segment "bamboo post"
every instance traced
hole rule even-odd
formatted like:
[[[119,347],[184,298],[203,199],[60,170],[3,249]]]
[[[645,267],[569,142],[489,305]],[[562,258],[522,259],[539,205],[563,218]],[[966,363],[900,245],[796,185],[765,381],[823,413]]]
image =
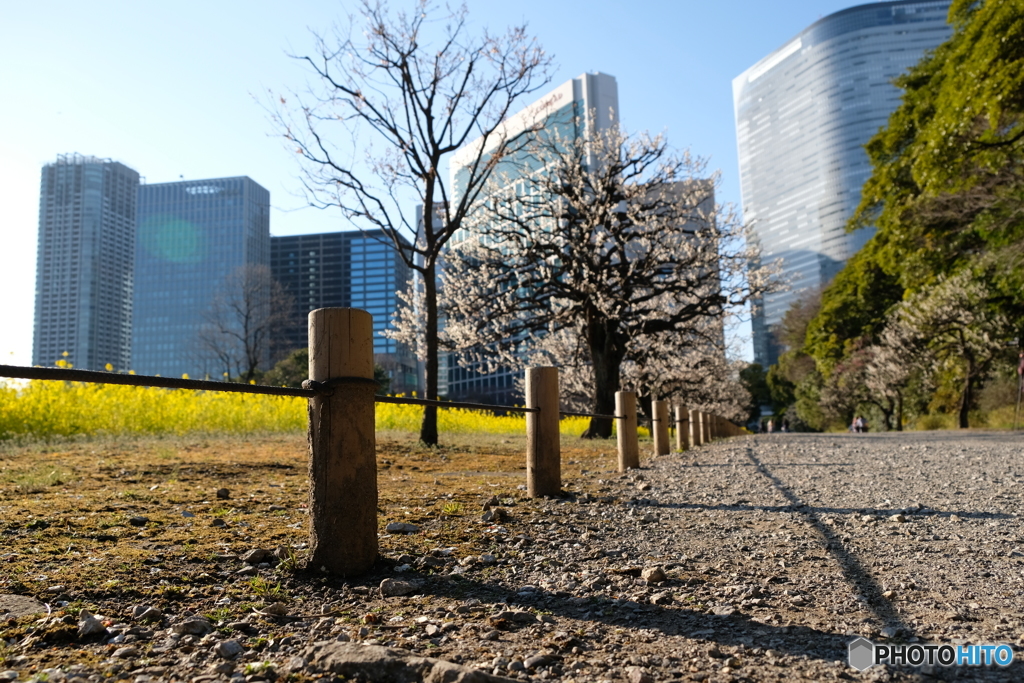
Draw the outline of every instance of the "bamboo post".
[[[529,497],[557,496],[561,493],[560,466],[559,400],[558,369],[554,367],[528,368],[526,374],[526,408],[538,408],[539,412],[526,413],[527,437],[527,488]]]
[[[696,447],[702,445],[700,423],[700,412],[695,410],[689,410],[690,430],[690,441],[691,447]]]
[[[367,311],[349,308],[321,308],[308,314],[309,366],[309,388],[318,389],[318,395],[309,399],[308,407],[310,552],[309,567],[345,576],[360,574],[370,570],[378,555],[377,522],[377,477],[375,447],[372,317]]]
[[[669,431],[668,404],[665,400],[656,400],[652,402],[652,415],[653,428],[654,452],[656,456],[666,455],[670,452]]]
[[[636,394],[632,392],[620,391],[615,394],[617,423],[618,459],[618,472],[624,472],[628,469],[639,468],[639,454],[636,407]]]
[[[689,411],[683,406],[677,404],[674,408],[675,413],[676,433],[676,445],[677,451],[682,452],[689,449]]]

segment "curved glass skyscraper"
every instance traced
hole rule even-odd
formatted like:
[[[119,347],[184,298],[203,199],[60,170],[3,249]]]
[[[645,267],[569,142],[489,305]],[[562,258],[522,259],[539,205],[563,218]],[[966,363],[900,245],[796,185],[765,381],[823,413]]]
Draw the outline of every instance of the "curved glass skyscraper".
[[[879,129],[899,103],[901,93],[891,82],[952,34],[946,18],[950,0],[904,0],[856,6],[822,18],[733,80],[733,90],[744,218],[753,226],[761,245],[765,263],[781,258],[790,290],[767,296],[753,318],[754,360],[765,366],[775,363],[780,352],[772,332],[790,306],[806,291],[824,286],[871,236],[870,229],[847,234],[844,226],[859,202],[861,187],[870,175],[870,164],[863,146]]]

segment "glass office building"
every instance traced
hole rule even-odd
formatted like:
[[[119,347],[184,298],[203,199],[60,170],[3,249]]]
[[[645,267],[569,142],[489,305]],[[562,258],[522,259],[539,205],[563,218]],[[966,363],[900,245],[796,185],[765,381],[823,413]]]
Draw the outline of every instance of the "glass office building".
[[[754,361],[766,366],[776,363],[780,352],[773,333],[788,308],[807,291],[825,286],[874,233],[868,229],[846,234],[844,226],[859,202],[860,190],[872,170],[863,146],[886,123],[890,113],[899,105],[901,93],[891,82],[952,34],[946,20],[949,0],[905,0],[858,5],[822,18],[732,81],[744,218],[754,229],[766,263],[781,259],[790,290],[766,296],[753,319]]]
[[[588,130],[604,131],[618,124],[619,114],[617,82],[614,76],[597,72],[584,74],[566,82],[544,95],[507,121],[505,130],[510,136],[541,121],[545,124],[540,135],[556,133],[564,139],[571,139],[586,135]],[[487,374],[480,373],[474,366],[462,367],[456,354],[450,353],[441,356],[439,392],[455,400],[484,400],[499,403],[520,401],[521,397],[515,388],[515,379],[523,374],[509,369]],[[454,154],[451,164],[451,178],[457,201],[463,185],[460,179],[466,174],[465,167],[472,162],[480,145],[478,140],[468,144]],[[515,184],[514,176],[525,166],[532,172],[542,170],[538,158],[528,149],[499,164],[495,169],[496,178],[503,173],[510,173],[510,186]],[[469,236],[464,229],[453,235],[452,245],[465,240]]]
[[[228,278],[247,266],[255,265],[267,267],[270,261],[269,192],[251,179],[238,177],[141,185],[138,190],[138,228],[137,232],[132,357],[133,369],[140,374],[201,377],[207,374],[219,380],[223,368],[200,345],[200,335],[216,297],[223,294]]]
[[[120,163],[90,156],[59,155],[56,162],[43,167],[41,178],[33,346],[33,365],[50,366],[62,358],[79,369],[102,370],[109,364],[121,372],[130,367],[131,342],[133,266],[136,219],[136,197],[140,174]]]
[[[294,300],[299,314],[283,333],[284,340],[277,345],[294,350],[308,347],[307,312],[324,307],[349,307],[367,310],[373,318],[375,361],[390,373],[392,393],[409,393],[418,389],[418,367],[414,354],[403,345],[382,335],[392,324],[392,317],[400,302],[398,292],[407,289],[411,271],[394,249],[381,241],[382,233],[350,231],[341,232],[271,237],[271,275]]]

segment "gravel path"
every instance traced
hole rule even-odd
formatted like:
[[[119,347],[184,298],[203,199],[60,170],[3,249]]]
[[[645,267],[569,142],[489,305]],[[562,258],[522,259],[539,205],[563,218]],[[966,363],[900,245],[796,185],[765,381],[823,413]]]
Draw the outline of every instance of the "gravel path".
[[[188,614],[146,615],[142,605],[121,627],[111,626],[94,647],[108,656],[101,665],[49,671],[48,680],[123,678],[131,680],[248,681],[346,676],[348,680],[400,680],[381,662],[406,663],[412,681],[444,669],[444,680],[684,681],[957,680],[1022,681],[1024,674],[1019,648],[1024,642],[1024,535],[1019,516],[1024,488],[1024,438],[1002,433],[933,432],[904,434],[766,435],[739,438],[644,462],[643,469],[625,474],[595,471],[563,484],[570,495],[560,500],[482,500],[478,511],[421,525],[446,537],[488,538],[447,548],[432,547],[423,534],[410,534],[407,555],[383,558],[375,575],[348,582],[299,575],[285,582],[291,602],[231,624],[211,624]],[[878,643],[1013,644],[1016,661],[1009,668],[873,667],[861,674],[847,665],[847,644],[860,635]],[[216,558],[223,570],[269,573],[272,558]],[[363,649],[367,663],[352,663],[351,649],[358,643],[382,647]],[[479,518],[486,503],[490,520]]]

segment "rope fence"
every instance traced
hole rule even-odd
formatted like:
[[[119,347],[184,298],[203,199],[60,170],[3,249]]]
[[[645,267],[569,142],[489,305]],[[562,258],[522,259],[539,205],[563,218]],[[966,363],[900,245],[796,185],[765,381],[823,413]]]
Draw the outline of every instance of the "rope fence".
[[[561,492],[561,468],[559,421],[561,417],[584,417],[617,421],[618,471],[640,468],[636,392],[616,391],[614,415],[559,410],[558,368],[549,367],[526,369],[525,407],[375,395],[378,384],[373,378],[372,316],[361,309],[327,308],[309,312],[309,378],[298,388],[69,369],[0,365],[0,377],[36,380],[113,384],[146,387],[303,397],[308,399],[310,551],[309,565],[348,577],[369,571],[378,555],[377,478],[374,403],[383,403],[525,413],[527,437],[527,492],[530,497],[558,496]],[[744,434],[744,430],[719,416],[674,405],[675,449],[682,452],[713,440]],[[669,402],[657,400],[652,402],[653,455],[669,454]]]

